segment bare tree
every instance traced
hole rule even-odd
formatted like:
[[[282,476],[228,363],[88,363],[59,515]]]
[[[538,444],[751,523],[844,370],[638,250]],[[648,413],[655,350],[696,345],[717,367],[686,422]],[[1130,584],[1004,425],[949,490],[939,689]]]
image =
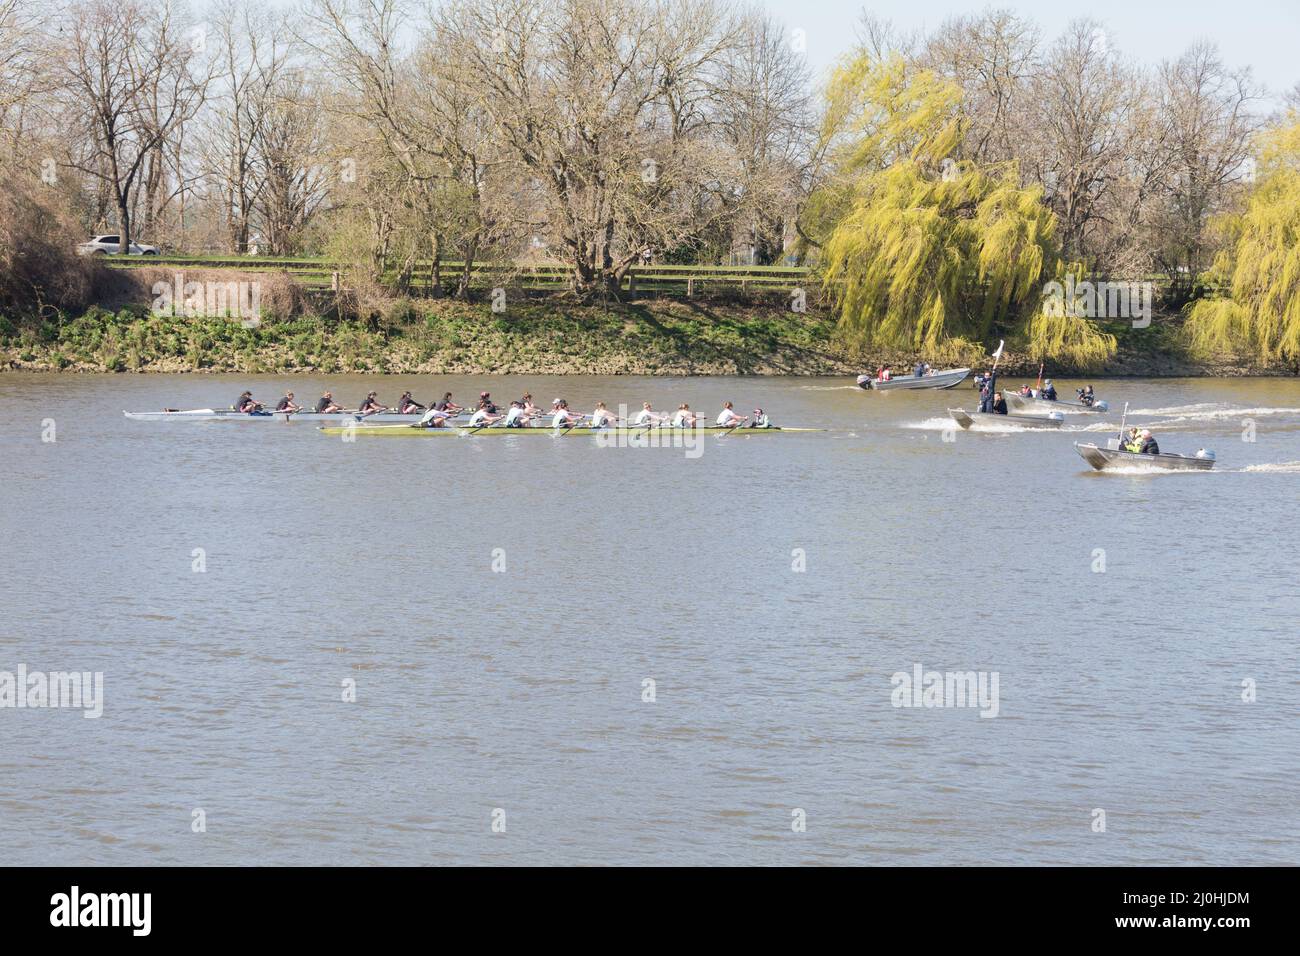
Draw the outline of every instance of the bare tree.
[[[65,27],[65,48],[61,51],[66,73],[65,108],[70,124],[85,134],[79,150],[70,154],[67,164],[106,184],[117,213],[121,252],[126,253],[131,240],[134,193],[163,145],[202,105],[206,81],[196,74],[191,40],[182,35],[170,4],[146,5],[136,0],[94,0],[72,12]]]

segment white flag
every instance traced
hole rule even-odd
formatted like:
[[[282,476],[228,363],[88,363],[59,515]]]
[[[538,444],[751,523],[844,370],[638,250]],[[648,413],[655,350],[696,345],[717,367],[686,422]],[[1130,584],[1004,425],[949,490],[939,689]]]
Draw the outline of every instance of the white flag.
[[[1003,352],[1004,340],[1000,340],[999,346],[997,350],[993,353],[991,357],[995,359],[999,359]]]

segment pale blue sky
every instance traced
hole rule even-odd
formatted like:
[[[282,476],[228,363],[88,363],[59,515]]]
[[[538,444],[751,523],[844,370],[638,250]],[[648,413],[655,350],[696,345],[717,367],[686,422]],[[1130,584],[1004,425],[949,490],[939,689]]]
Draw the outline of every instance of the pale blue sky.
[[[790,27],[806,30],[809,63],[818,71],[826,69],[851,43],[859,12],[865,7],[879,18],[890,20],[906,31],[933,28],[952,15],[977,13],[990,7],[1011,9],[1037,22],[1048,40],[1059,34],[1070,20],[1086,15],[1103,23],[1113,46],[1137,61],[1154,64],[1177,56],[1196,40],[1208,38],[1218,44],[1225,62],[1234,67],[1252,66],[1256,77],[1276,95],[1300,82],[1300,0],[1069,0],[1026,2],[1011,0],[989,3],[950,0],[761,0],[761,4]]]

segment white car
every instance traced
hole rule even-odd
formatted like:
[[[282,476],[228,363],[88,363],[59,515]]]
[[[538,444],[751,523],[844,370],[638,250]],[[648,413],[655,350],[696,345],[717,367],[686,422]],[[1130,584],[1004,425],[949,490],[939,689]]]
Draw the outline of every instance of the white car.
[[[80,255],[105,255],[118,253],[120,246],[120,237],[116,235],[99,235],[86,242],[78,245],[77,250]],[[131,242],[128,247],[128,255],[160,255],[157,247]]]

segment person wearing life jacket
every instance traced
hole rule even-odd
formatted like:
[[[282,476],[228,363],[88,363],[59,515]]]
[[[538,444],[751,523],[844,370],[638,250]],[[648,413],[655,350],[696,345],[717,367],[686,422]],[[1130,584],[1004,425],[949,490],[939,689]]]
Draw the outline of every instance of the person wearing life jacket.
[[[1129,429],[1127,438],[1121,437],[1121,445],[1124,450],[1133,453],[1139,453],[1141,444],[1141,440],[1138,428],[1134,426]]]
[[[1048,401],[1057,401],[1057,393],[1054,387],[1052,380],[1049,379],[1044,382],[1044,387],[1040,390],[1038,398]]]
[[[892,380],[892,373],[890,365],[887,364],[883,366],[880,375],[880,380],[886,382]]]
[[[1027,384],[1022,386],[1019,392],[1020,395],[1026,397],[1033,397],[1033,391]]]

